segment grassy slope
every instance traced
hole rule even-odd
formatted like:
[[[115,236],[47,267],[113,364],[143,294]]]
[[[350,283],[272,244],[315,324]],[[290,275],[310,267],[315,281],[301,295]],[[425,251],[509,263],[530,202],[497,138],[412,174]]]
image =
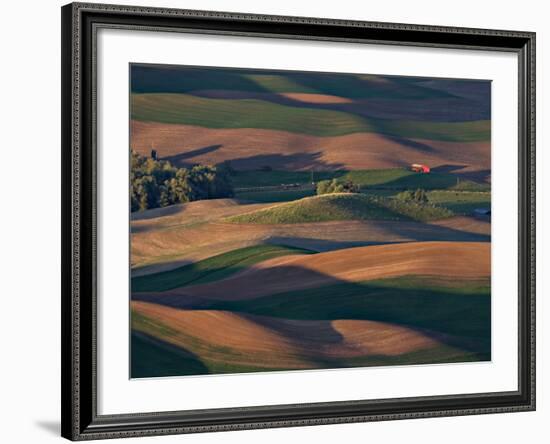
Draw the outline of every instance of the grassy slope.
[[[359,194],[352,194],[340,193],[309,197],[295,201],[279,204],[265,209],[226,218],[225,221],[233,223],[278,224],[307,223],[346,220],[426,220],[439,219],[452,216],[451,212],[443,208],[409,202],[402,202],[397,200]]]
[[[428,192],[429,201],[437,206],[445,208],[451,211],[456,215],[468,215],[478,208],[487,208],[491,206],[491,192],[467,192],[447,190],[434,190]],[[262,203],[271,203],[286,202],[314,196],[316,191],[312,189],[306,190],[294,190],[293,189],[280,191],[264,191],[240,192],[236,195],[241,199]],[[387,197],[393,197],[399,192],[391,189],[386,189],[378,190],[365,190],[365,194]]]
[[[265,191],[243,192],[237,193],[237,197],[240,199],[261,203],[269,203],[286,202],[301,199],[307,197],[315,196],[315,190],[311,189],[300,189],[296,190],[288,189],[290,190],[275,191]]]
[[[238,249],[169,271],[132,278],[132,292],[159,291],[165,291],[186,285],[206,283],[222,279],[238,272],[247,267],[266,260],[281,256],[295,254],[311,254],[311,251],[297,248],[273,245],[259,245]]]
[[[477,208],[491,208],[491,192],[464,192],[440,190],[429,191],[428,194],[429,201],[446,208],[457,214],[470,214]]]
[[[466,142],[490,140],[490,121],[455,122],[449,123],[418,121],[401,121],[363,118],[346,112],[311,108],[292,107],[255,99],[230,100],[206,98],[183,94],[132,94],[131,114],[133,119],[140,121],[149,121],[165,123],[194,125],[212,128],[251,128],[281,130],[320,136],[336,136],[362,132],[374,132],[396,137],[416,138],[460,142]]]

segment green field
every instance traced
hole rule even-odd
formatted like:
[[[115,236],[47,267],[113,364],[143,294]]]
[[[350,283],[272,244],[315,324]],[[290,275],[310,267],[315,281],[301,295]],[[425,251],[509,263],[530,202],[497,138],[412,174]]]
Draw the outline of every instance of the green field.
[[[426,220],[439,219],[452,216],[452,212],[444,208],[433,205],[399,201],[395,199],[387,198],[371,195],[348,193],[336,193],[304,198],[299,200],[283,203],[264,209],[226,218],[225,221],[232,223],[281,224],[306,223],[346,220]]]
[[[343,170],[335,171],[286,171],[279,170],[267,171],[235,171],[231,177],[233,185],[236,189],[243,188],[278,186],[285,184],[299,184],[303,185],[321,181],[336,178],[342,181],[350,180],[355,184],[363,188],[396,189],[414,189],[421,188],[426,190],[439,189],[453,189],[469,191],[490,191],[490,184],[481,184],[466,180],[459,180],[453,174],[433,172],[429,174],[419,174],[404,168],[390,168],[388,169],[379,169],[347,171]]]
[[[464,215],[471,214],[475,209],[482,208],[491,208],[491,192],[465,192],[441,190],[428,191],[428,197],[429,201],[435,204],[446,208],[456,214]]]
[[[309,184],[313,181],[327,180],[345,175],[347,171],[325,171],[313,172],[307,171],[293,171],[281,170],[261,171],[246,170],[242,171],[236,171],[231,174],[231,179],[232,183],[235,188],[247,188],[277,186],[284,184]]]
[[[298,248],[274,245],[257,245],[231,251],[191,264],[180,267],[173,270],[132,278],[132,292],[165,291],[187,285],[211,282],[225,278],[257,263],[280,256],[299,254],[312,254],[312,251]]]
[[[490,121],[440,122],[421,121],[387,120],[362,117],[351,113],[317,108],[309,108],[288,106],[262,100],[250,99],[229,100],[207,98],[184,94],[134,94],[131,98],[131,118],[135,120],[173,124],[195,125],[210,128],[231,128],[268,129],[307,134],[321,137],[346,135],[361,132],[373,132],[396,137],[417,138],[456,142],[469,142],[490,140]]]

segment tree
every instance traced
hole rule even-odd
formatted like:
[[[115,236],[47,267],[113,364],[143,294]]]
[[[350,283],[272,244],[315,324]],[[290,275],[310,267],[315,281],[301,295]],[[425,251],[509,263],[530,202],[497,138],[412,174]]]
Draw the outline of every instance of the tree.
[[[414,194],[414,200],[417,202],[422,203],[426,203],[428,202],[428,198],[426,193],[425,190],[421,189],[417,189]]]
[[[211,166],[197,165],[190,169],[186,168],[179,168],[172,166],[170,162],[143,157],[132,151],[131,156],[131,169],[130,174],[131,188],[130,192],[131,210],[136,211],[160,207],[202,199],[209,199],[233,196],[233,190],[229,174],[228,168],[218,168]]]

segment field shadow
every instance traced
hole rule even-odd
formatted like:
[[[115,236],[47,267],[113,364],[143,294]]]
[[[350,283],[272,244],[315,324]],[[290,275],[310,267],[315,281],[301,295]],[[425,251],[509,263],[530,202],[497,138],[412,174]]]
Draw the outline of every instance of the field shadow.
[[[336,162],[330,163],[322,160],[323,152],[318,151],[316,152],[286,154],[276,153],[253,155],[255,156],[228,159],[233,167],[239,170],[258,170],[262,168],[268,167],[273,170],[293,170],[297,171],[301,170],[326,171],[344,170],[344,164]]]
[[[273,236],[264,241],[268,244],[292,246],[292,247],[309,249],[315,251],[322,252],[359,247],[388,244],[401,243],[398,241],[338,241],[325,239],[283,236]]]
[[[141,332],[132,331],[131,338],[131,378],[159,377],[208,374],[209,370],[200,359],[199,357],[187,350]]]
[[[488,184],[490,183],[491,171],[490,169],[485,169],[473,171],[463,171],[463,169],[468,167],[468,165],[452,164],[445,164],[432,168],[431,171],[436,173],[447,174],[453,175],[456,179],[457,178],[464,180],[468,180],[479,183]]]
[[[136,267],[131,269],[131,277],[136,278],[146,276],[149,274],[155,274],[166,271],[170,271],[193,263],[189,260],[185,259],[175,260],[168,263],[158,264],[153,264]],[[150,273],[149,272],[150,269],[156,270]]]
[[[186,160],[199,156],[212,153],[220,149],[224,145],[220,144],[212,145],[177,154],[169,156],[162,157],[161,160],[169,161],[170,163],[175,164],[179,166],[186,167],[193,166],[198,164],[201,162],[191,162],[193,163],[186,162]]]
[[[408,222],[397,224],[388,224],[387,229],[389,233],[401,236],[414,241],[439,241],[462,242],[490,242],[491,238],[490,234],[485,234],[470,232],[428,223],[420,223]]]
[[[393,135],[384,134],[380,133],[381,136],[388,140],[419,152],[424,153],[430,153],[435,151],[431,146],[425,143],[419,142],[405,137]]]
[[[427,190],[447,189],[457,184],[457,179],[454,175],[435,172],[424,174],[419,173],[405,176],[394,179],[387,182],[382,185],[378,185],[372,188],[403,190],[421,188]]]

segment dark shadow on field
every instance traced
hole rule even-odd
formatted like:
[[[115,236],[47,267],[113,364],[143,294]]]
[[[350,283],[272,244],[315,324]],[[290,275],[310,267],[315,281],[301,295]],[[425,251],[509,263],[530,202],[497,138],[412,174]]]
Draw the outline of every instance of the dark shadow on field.
[[[385,189],[405,190],[421,188],[427,190],[447,189],[452,187],[457,184],[457,179],[453,175],[434,172],[426,174],[417,173],[397,178],[387,182],[382,185],[378,185],[374,188]]]
[[[416,141],[410,139],[405,137],[388,135],[382,135],[387,139],[391,141],[420,152],[425,153],[433,152],[434,150],[430,145]]]
[[[396,224],[388,224],[387,228],[390,238],[392,234],[415,241],[440,241],[463,242],[490,242],[491,238],[490,234],[484,234],[468,232],[442,226],[426,223],[421,223],[408,222]]]
[[[491,81],[485,80],[473,80],[437,79],[426,78],[419,83],[424,87],[436,91],[444,92],[459,98],[467,100],[475,104],[478,110],[483,113],[485,119],[491,119]]]
[[[180,260],[175,260],[165,264],[160,265],[158,264],[154,264],[141,266],[136,268],[132,268],[131,273],[131,277],[134,278],[144,276],[151,274],[156,274],[165,271],[168,271],[185,266],[194,263],[189,260],[185,259]],[[160,271],[156,271],[153,273],[148,273],[146,270],[153,267]],[[162,271],[158,269],[162,267]],[[142,273],[145,272],[145,274]]]
[[[461,170],[467,167],[467,165],[447,164],[443,165],[431,168],[431,171],[434,172],[448,174],[455,174]]]
[[[288,154],[274,153],[255,155],[254,156],[228,159],[231,163],[232,167],[238,170],[258,170],[264,167],[268,167],[274,170],[291,170],[335,171],[344,170],[344,165],[336,162],[330,163],[322,160],[323,152],[319,151],[315,152],[311,152]]]
[[[283,236],[273,236],[266,240],[267,243],[273,244],[293,246],[293,247],[310,249],[318,251],[326,251],[363,246],[390,244],[407,242],[432,241],[469,242],[490,242],[491,238],[490,234],[483,234],[427,223],[411,221],[367,221],[366,224],[372,224],[378,229],[383,230],[383,232],[377,236],[378,240],[374,239],[374,234],[372,240],[350,240],[340,241],[314,238]],[[486,218],[478,218],[482,220],[489,220]]]
[[[198,164],[198,162],[187,163],[186,160],[195,157],[211,153],[220,149],[224,145],[220,144],[212,145],[200,148],[174,155],[162,157],[161,160],[164,160],[180,166],[192,166]]]
[[[266,243],[277,245],[285,245],[298,248],[302,248],[314,250],[320,252],[324,252],[342,249],[367,246],[401,243],[400,241],[338,241],[325,239],[294,237],[274,236],[266,240]]]
[[[187,66],[140,64],[132,64],[131,69],[131,87],[133,93],[189,93],[194,90],[204,90],[208,89],[219,90],[227,89],[262,92],[269,92],[258,83],[242,75],[243,71],[221,68],[208,68]]]
[[[479,183],[490,183],[491,171],[490,169],[487,169],[475,171],[461,171],[468,166],[467,165],[448,164],[444,165],[441,165],[433,168],[430,170],[434,173],[450,174],[454,176],[459,179],[468,180]]]
[[[419,100],[393,99],[377,98],[379,99],[368,99],[363,101],[350,103],[322,104],[323,109],[347,112],[369,119],[414,121],[450,123],[483,120],[489,119],[490,115],[485,110],[480,108],[477,102],[461,98],[446,98]]]
[[[221,310],[237,313],[291,338],[307,341],[307,337],[296,337],[298,330],[289,320],[329,321],[336,320],[368,320],[400,325],[429,335],[447,345],[471,352],[484,353],[490,351],[491,315],[490,280],[474,280],[439,277],[435,276],[428,278],[405,276],[365,282],[349,282],[306,268],[294,265],[282,265],[271,269],[257,270],[246,278],[244,271],[240,276],[198,287],[188,287],[188,291],[153,293],[133,293],[132,300],[154,303],[178,309],[193,310]],[[334,328],[330,322],[319,324],[321,329],[310,334],[326,336],[329,342],[337,344],[339,332],[329,330]],[[257,319],[256,316],[267,316],[275,319]],[[299,288],[302,283],[307,283],[311,288]]]
[[[131,338],[131,378],[159,377],[208,374],[209,370],[196,355],[185,349],[171,344],[141,332],[136,331],[132,331]]]

